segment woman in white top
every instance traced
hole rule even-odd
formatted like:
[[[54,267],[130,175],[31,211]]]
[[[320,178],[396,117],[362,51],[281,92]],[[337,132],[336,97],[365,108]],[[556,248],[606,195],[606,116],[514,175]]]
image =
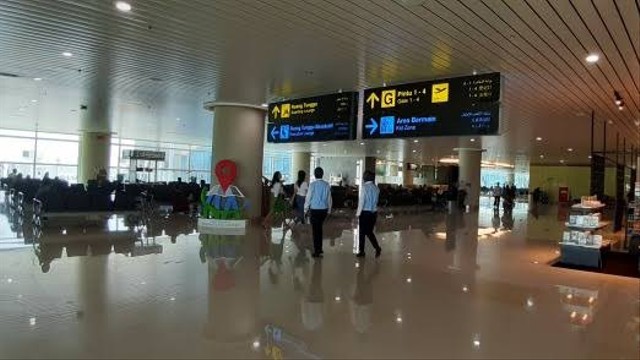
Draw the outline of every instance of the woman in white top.
[[[284,200],[284,192],[282,182],[282,176],[280,172],[276,171],[273,176],[270,186],[270,191],[272,196],[270,200],[270,211],[264,220],[263,225],[266,227],[270,227],[274,214],[278,214],[283,213],[286,207]]]
[[[306,180],[306,172],[301,169],[298,173],[298,178],[294,185],[294,192],[293,205],[295,212],[296,217],[295,219],[296,223],[304,223],[304,206],[309,186],[308,182]]]

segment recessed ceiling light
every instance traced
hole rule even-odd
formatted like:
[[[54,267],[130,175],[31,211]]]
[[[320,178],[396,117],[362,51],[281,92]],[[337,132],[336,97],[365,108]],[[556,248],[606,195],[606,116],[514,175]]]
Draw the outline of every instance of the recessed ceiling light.
[[[31,102],[33,103],[37,103],[38,100],[34,99],[32,99]]]
[[[536,137],[536,141],[542,141],[542,137]]]
[[[131,11],[132,7],[130,4],[124,1],[117,1],[115,4],[115,6],[118,10],[123,12],[127,12]]]
[[[560,162],[561,163],[563,163],[564,165],[565,162],[566,161],[561,159]]]
[[[416,153],[418,151],[414,149],[414,150],[411,151],[414,153]]]
[[[360,145],[365,145],[365,142],[360,142]]]
[[[539,156],[541,160],[542,159],[544,158],[544,155],[541,155]]]
[[[476,141],[475,138],[471,138],[470,140],[471,142],[475,142]]]
[[[568,148],[567,151],[572,152],[573,152],[573,148]]]
[[[610,120],[609,119],[608,124],[612,125],[610,124],[613,124],[613,122],[614,121]]]
[[[598,61],[599,59],[599,55],[597,54],[590,54],[584,59],[589,63],[594,63]]]
[[[624,110],[624,106],[623,105],[619,105],[618,108],[620,111]]]
[[[62,55],[66,57],[71,57],[74,55],[70,52],[63,52]]]
[[[181,120],[178,116],[178,118],[176,118],[176,121],[180,121]]]
[[[590,155],[589,154],[588,159],[592,159],[592,156]]]
[[[37,77],[32,80],[36,81],[40,81],[43,79],[39,77]]]
[[[268,104],[266,103],[262,103],[261,106],[264,107],[268,107]]]
[[[415,140],[412,142],[417,143],[420,141],[418,139],[413,139]]]
[[[473,70],[472,74],[475,75],[477,75],[479,73],[475,70]]]

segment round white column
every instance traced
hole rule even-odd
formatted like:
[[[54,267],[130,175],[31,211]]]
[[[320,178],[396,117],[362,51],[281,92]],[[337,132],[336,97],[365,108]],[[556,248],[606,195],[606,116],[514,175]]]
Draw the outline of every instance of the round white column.
[[[459,155],[459,177],[460,189],[465,189],[467,192],[467,203],[472,211],[476,211],[479,207],[481,162],[483,149],[475,148],[457,148],[456,150]]]
[[[265,125],[265,109],[259,106],[237,103],[210,102],[205,104],[205,108],[214,112],[214,118],[212,153],[212,184],[217,183],[215,172],[215,165],[222,160],[231,160],[237,164],[237,176],[233,185],[237,186],[246,197],[250,205],[246,212],[248,218],[252,219],[260,217],[261,213],[262,189],[262,171]]]

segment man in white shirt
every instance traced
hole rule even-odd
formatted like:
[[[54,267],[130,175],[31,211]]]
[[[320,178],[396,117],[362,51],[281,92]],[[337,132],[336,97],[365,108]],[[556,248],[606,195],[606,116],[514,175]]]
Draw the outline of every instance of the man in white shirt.
[[[494,199],[494,208],[495,208],[499,207],[500,203],[500,199],[502,194],[502,188],[501,188],[499,183],[495,183],[497,184],[493,187],[492,191]]]
[[[359,249],[357,257],[365,257],[365,245],[366,237],[368,237],[372,245],[376,251],[376,257],[379,257],[381,253],[381,248],[373,231],[377,220],[377,205],[379,197],[379,190],[375,183],[375,174],[370,171],[365,171],[363,178],[365,183],[362,187],[359,198],[359,203],[356,215],[359,219]]]
[[[322,257],[323,252],[322,248],[323,234],[323,224],[328,214],[330,214],[332,206],[331,187],[329,183],[323,180],[324,172],[322,168],[318,167],[314,171],[315,181],[310,184],[305,201],[304,209],[306,213],[310,213],[310,220],[312,227],[314,250],[313,257],[316,258]]]

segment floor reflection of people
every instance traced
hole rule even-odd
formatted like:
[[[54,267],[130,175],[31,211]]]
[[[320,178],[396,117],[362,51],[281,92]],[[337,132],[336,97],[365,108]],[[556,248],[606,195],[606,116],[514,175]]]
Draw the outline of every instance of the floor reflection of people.
[[[495,232],[498,232],[500,228],[501,222],[499,210],[500,209],[494,208],[494,211],[492,221],[492,227],[493,227]]]
[[[514,226],[514,221],[513,212],[512,208],[510,209],[505,209],[501,221],[502,219],[502,225],[505,230],[512,230]]]
[[[458,211],[455,211],[446,215],[446,231],[445,250],[448,251],[454,250],[456,246],[456,232],[459,228],[464,226],[464,217],[462,212]]]
[[[277,284],[282,270],[282,258],[284,250],[284,244],[287,231],[286,228],[283,228],[281,236],[273,236],[272,231],[265,231],[264,234],[265,240],[268,244],[269,248],[269,265],[268,270],[269,278],[272,284]]]
[[[351,303],[350,311],[352,324],[358,333],[365,333],[371,328],[371,318],[373,298],[372,280],[378,275],[380,266],[378,262],[375,262],[373,266],[373,270],[367,273],[365,261],[360,261],[356,277],[356,284],[354,294]]]
[[[204,334],[206,337],[226,342],[231,341],[244,341],[255,335],[259,292],[259,264],[257,254],[252,246],[256,243],[247,241],[260,235],[258,229],[248,228],[246,237],[238,236],[200,234],[201,248],[200,259],[206,261],[208,272],[208,315],[204,330]]]
[[[293,266],[293,286],[296,291],[303,291],[303,285],[308,273],[310,258],[307,256],[313,252],[313,247],[308,235],[308,231],[303,230],[306,228],[298,226],[299,227],[293,227],[291,231],[291,240],[297,249],[295,257],[290,258]]]
[[[311,281],[310,281],[307,293],[302,302],[302,318],[303,326],[308,330],[316,330],[322,327],[324,320],[324,294],[322,286],[322,261],[315,261],[312,268]]]
[[[50,270],[51,264],[55,259],[59,259],[62,257],[63,247],[61,244],[52,244],[40,243],[34,246],[34,251],[39,261],[40,266],[43,273],[48,273]]]

